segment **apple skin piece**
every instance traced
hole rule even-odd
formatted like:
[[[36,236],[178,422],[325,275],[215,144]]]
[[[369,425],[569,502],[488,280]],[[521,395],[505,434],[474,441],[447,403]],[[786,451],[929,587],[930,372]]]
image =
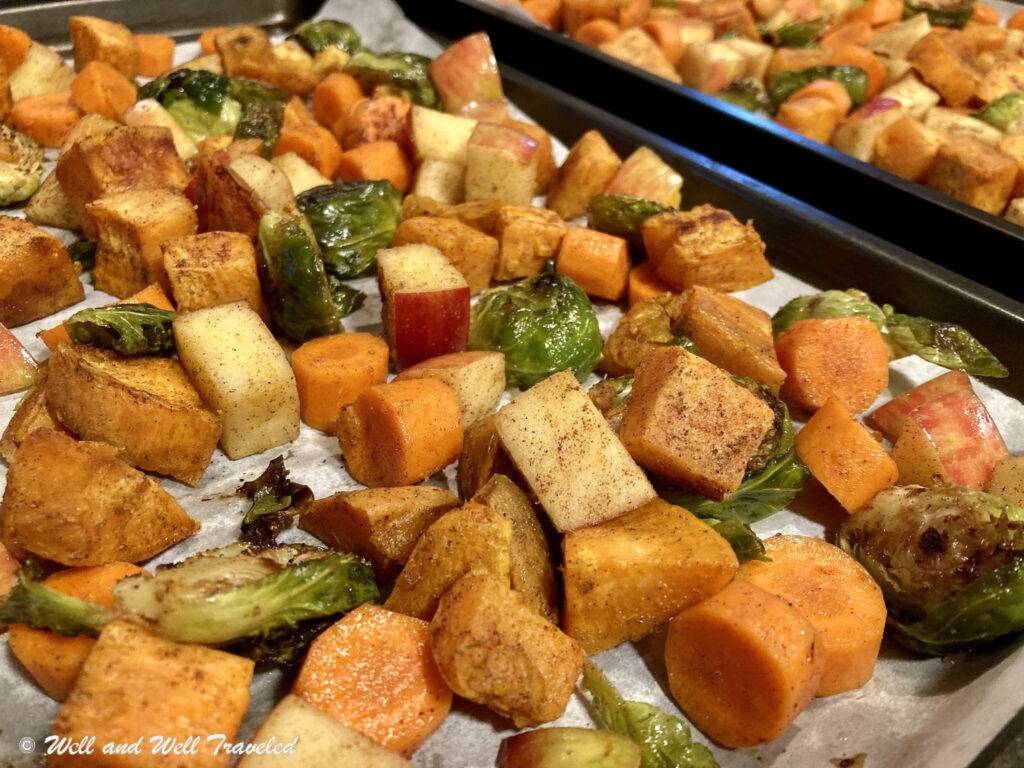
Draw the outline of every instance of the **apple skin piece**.
[[[35,360],[7,327],[0,323],[0,395],[9,393],[28,388],[39,379],[39,369]]]
[[[677,171],[669,166],[652,150],[646,147],[639,147],[622,164],[605,189],[604,195],[627,195],[642,198],[670,207],[679,207],[684,179]]]
[[[899,468],[899,485],[915,484],[931,487],[942,485],[955,485],[978,490],[985,488],[995,466],[1009,455],[1003,438],[980,398],[972,390],[958,390],[928,401],[911,411],[893,448],[893,457]]]
[[[477,32],[459,40],[450,46],[429,65],[430,75],[447,111],[458,114],[467,103],[482,101],[501,101],[504,97],[501,80],[492,46],[488,36],[485,32]]]
[[[959,370],[951,370],[912,389],[881,406],[865,418],[865,422],[872,428],[878,430],[891,442],[895,443],[902,431],[905,420],[914,409],[929,401],[953,392],[962,391],[974,392],[969,375]]]
[[[525,133],[508,126],[480,123],[475,128],[467,146],[467,165],[465,181],[466,200],[494,200],[513,205],[531,205],[537,183],[540,156],[538,141]]]
[[[459,116],[469,118],[480,122],[501,124],[509,119],[508,108],[508,103],[504,101],[490,100],[467,102],[458,111]]]

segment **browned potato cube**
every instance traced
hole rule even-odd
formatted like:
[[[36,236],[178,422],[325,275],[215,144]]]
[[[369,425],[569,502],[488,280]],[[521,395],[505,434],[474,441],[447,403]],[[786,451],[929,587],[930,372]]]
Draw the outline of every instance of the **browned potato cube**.
[[[949,139],[940,149],[926,180],[928,186],[969,205],[995,215],[1000,215],[1006,206],[1016,184],[1019,165],[1014,159],[978,140],[966,137]]]
[[[138,67],[139,50],[136,38],[126,26],[117,22],[90,16],[71,16],[68,20],[73,55],[76,71],[81,71],[89,62],[98,61],[108,64],[129,79],[135,79]]]
[[[85,137],[73,144],[58,160],[56,174],[62,188],[81,222],[83,231],[91,240],[97,237],[96,227],[86,212],[86,205],[102,197],[132,190],[165,189],[182,192],[189,183],[189,175],[175,148],[171,132],[166,128],[150,126],[125,126]]]
[[[874,164],[905,179],[919,181],[927,175],[942,145],[946,139],[945,135],[926,126],[918,120],[911,117],[904,117],[883,130],[876,140],[873,159]]]
[[[739,564],[730,544],[709,526],[684,509],[657,499],[637,510],[610,521],[572,532],[563,539],[565,599],[564,631],[579,642],[588,655],[606,650],[626,641],[638,640],[684,609],[719,591],[733,578]]]
[[[487,574],[470,574],[458,580],[441,600],[430,626],[431,649],[442,676],[455,693],[511,719],[517,728],[555,720],[563,714],[582,668],[583,657],[579,644],[527,606],[521,595],[509,588],[508,583]]]
[[[207,232],[202,234],[185,236],[163,241],[161,248],[164,268],[179,312],[186,312],[244,300],[264,321],[269,321],[269,313],[262,294],[253,242],[243,234],[231,232]]]
[[[431,245],[441,251],[464,277],[473,295],[489,288],[498,255],[498,240],[481,232],[456,219],[431,216],[418,216],[403,220],[395,232],[391,246],[395,247],[411,243],[421,243]]]
[[[652,37],[638,27],[633,27],[623,31],[612,39],[598,46],[599,50],[609,55],[676,83],[681,83],[681,78]]]
[[[104,442],[115,447],[123,459],[134,466],[174,478],[194,486],[208,465],[221,433],[221,417],[205,405],[178,361],[169,358],[151,357],[126,358],[104,350],[76,344],[60,344],[52,353],[46,383],[47,403],[59,421],[80,438]]]
[[[197,216],[191,202],[179,192],[167,189],[130,190],[104,197],[86,205],[86,213],[96,227],[98,238],[94,279],[97,288],[120,298],[132,295],[153,283],[158,283],[165,293],[170,293],[171,287],[165,267],[161,246],[166,240],[193,234],[197,231]]]
[[[670,211],[647,218],[642,227],[645,248],[657,274],[664,282],[680,291],[698,284],[724,291],[735,291],[753,287],[772,278],[773,272],[764,255],[765,245],[751,223],[742,224],[729,212],[707,205],[702,205],[687,211]]]
[[[494,276],[496,280],[507,281],[539,274],[546,260],[553,258],[567,229],[565,224],[554,212],[528,206],[503,205],[498,209],[496,229],[499,243],[498,261]]]
[[[406,562],[422,532],[446,512],[458,505],[458,499],[447,490],[424,486],[381,488],[337,493],[316,501],[311,511],[301,516],[300,526],[334,549],[352,552],[371,561],[378,579],[389,580],[395,576]]]
[[[613,376],[631,374],[645,355],[658,346],[675,343],[676,337],[673,329],[684,307],[684,299],[678,294],[662,294],[657,296],[639,301],[628,310],[604,344],[601,360],[598,367],[603,372]]]
[[[60,241],[43,230],[21,219],[8,216],[0,216],[0,323],[6,326],[18,326],[46,316],[84,299],[84,290],[79,280],[78,272]]]
[[[547,540],[533,504],[523,491],[505,475],[496,474],[472,498],[473,503],[484,504],[511,522],[512,530],[510,571],[511,587],[522,596],[529,607],[552,622],[557,623],[559,594]]]
[[[702,357],[736,376],[748,377],[767,384],[774,392],[778,392],[786,376],[776,357],[770,315],[740,299],[703,286],[694,286],[684,296],[684,305],[675,327],[694,342]]]
[[[17,405],[0,439],[0,457],[9,463],[12,462],[17,449],[27,436],[40,429],[48,429],[64,433],[63,427],[56,422],[46,403],[44,383],[40,380],[22,399]],[[43,368],[44,374],[47,368]]]
[[[637,367],[632,395],[623,416],[620,438],[635,460],[650,471],[691,488],[709,498],[720,500],[726,498],[738,488],[748,462],[756,452],[774,421],[772,410],[759,398],[733,381],[730,375],[710,362],[678,347],[663,347],[648,353]]]
[[[980,80],[979,74],[960,54],[955,46],[955,33],[942,33],[933,31],[917,42],[908,54],[908,59],[921,78],[939,93],[948,105],[958,107],[968,104],[978,91]]]
[[[154,636],[129,621],[114,621],[106,626],[90,654],[73,689],[54,720],[53,734],[75,742],[95,736],[96,743],[131,744],[142,737],[141,755],[120,755],[114,760],[102,754],[98,747],[93,755],[51,755],[49,765],[54,768],[152,768],[156,765],[173,765],[177,768],[227,768],[232,757],[225,749],[215,753],[220,734],[227,743],[233,743],[249,703],[253,661],[199,645],[174,643]],[[150,752],[154,735],[182,744],[195,737],[195,753],[157,759]]]
[[[24,551],[69,566],[98,565],[113,562],[140,562],[148,559],[199,530],[199,526],[158,483],[116,457],[114,449],[101,443],[80,442],[50,429],[38,429],[23,439],[12,460],[0,512],[0,531],[5,546],[14,551]]]
[[[547,207],[553,210],[566,221],[586,214],[591,197],[601,193],[615,175],[623,162],[597,130],[591,130],[582,135],[572,147],[556,175],[547,198]]]

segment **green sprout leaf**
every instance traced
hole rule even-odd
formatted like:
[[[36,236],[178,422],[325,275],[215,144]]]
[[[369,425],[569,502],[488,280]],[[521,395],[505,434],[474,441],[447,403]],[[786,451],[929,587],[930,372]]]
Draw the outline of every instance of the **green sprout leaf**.
[[[0,602],[0,625],[24,624],[36,629],[47,629],[66,636],[86,635],[96,637],[111,617],[111,612],[103,607],[53,590],[38,581],[39,574],[33,563],[27,563],[17,572],[17,581],[4,600]]]
[[[63,323],[68,333],[75,342],[112,350],[127,356],[156,355],[170,355],[176,350],[171,326],[177,314],[148,304],[117,304],[113,306],[80,310]]]
[[[963,370],[972,375],[1005,379],[1009,374],[1007,368],[982,344],[964,328],[955,324],[930,320],[926,318],[896,313],[890,305],[884,305],[883,309],[886,320],[886,330],[891,340],[898,349],[946,368]]]

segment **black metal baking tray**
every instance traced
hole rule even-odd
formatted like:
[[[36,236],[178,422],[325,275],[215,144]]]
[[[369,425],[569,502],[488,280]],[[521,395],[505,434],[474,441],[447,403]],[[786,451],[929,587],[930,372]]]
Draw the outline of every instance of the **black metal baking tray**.
[[[1024,254],[1024,229],[855,159],[828,146],[804,138],[762,118],[639,69],[529,21],[476,0],[399,0],[408,16],[421,27],[451,39],[485,28],[500,60],[517,69],[752,176],[836,216],[951,269],[1020,299],[1024,297],[1017,259]]]

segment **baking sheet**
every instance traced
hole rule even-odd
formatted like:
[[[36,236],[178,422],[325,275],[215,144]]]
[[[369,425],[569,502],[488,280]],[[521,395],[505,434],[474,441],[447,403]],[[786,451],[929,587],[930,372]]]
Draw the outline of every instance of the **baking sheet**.
[[[886,643],[871,682],[858,691],[814,701],[779,740],[760,748],[733,751],[712,747],[723,768],[831,766],[830,760],[866,753],[868,767],[953,768],[967,765],[1024,704],[1024,655],[1017,640],[983,652],[940,659],[920,659]],[[309,485],[318,497],[358,487],[344,471],[335,439],[304,426],[296,443],[238,461],[228,461],[219,450],[196,489],[166,479],[163,484],[203,526],[199,534],[151,560],[149,565],[178,561],[195,552],[235,541],[246,501],[230,495],[242,480],[256,476],[274,456],[283,454],[295,480]],[[20,754],[18,742],[27,737],[41,745],[58,706],[36,687],[9,652],[4,635],[0,638],[0,765],[39,765],[41,756]],[[422,768],[482,768],[493,765],[500,738],[511,733],[507,723],[483,708],[457,701],[449,718],[415,755],[413,763]],[[330,0],[320,15],[352,21],[370,48],[414,50],[431,56],[440,50],[428,37],[411,26],[390,0]],[[663,633],[657,632],[639,643],[622,645],[595,658],[627,698],[643,699],[678,714],[667,692],[662,660]],[[784,511],[754,526],[762,536],[781,531],[819,536],[843,514],[823,490],[812,484],[792,505],[797,511]],[[1002,430],[1012,453],[1024,453],[1024,412],[1016,401],[976,380],[975,387]],[[772,281],[737,295],[770,312],[795,296],[838,285],[812,286],[780,271]],[[253,684],[251,705],[240,737],[249,736],[290,684],[287,674],[260,673]],[[52,326],[83,306],[99,306],[114,299],[88,287],[85,303],[14,331],[38,359],[46,358],[46,348],[34,337],[37,330]],[[891,366],[890,389],[879,402],[943,372],[918,359],[904,359]],[[379,303],[372,278],[353,283],[371,295],[365,306],[344,321],[347,329],[380,332]],[[575,695],[557,725],[591,725],[581,699]],[[603,333],[610,333],[621,313],[617,307],[602,305],[597,307]],[[5,425],[21,395],[0,396],[0,425]],[[430,481],[453,487],[453,469]],[[179,61],[193,57],[196,48],[179,45]],[[310,540],[296,529],[281,537],[285,540]],[[6,466],[0,464],[0,490],[5,484]],[[566,148],[556,144],[556,159],[563,159]],[[973,328],[984,341],[985,328]]]

